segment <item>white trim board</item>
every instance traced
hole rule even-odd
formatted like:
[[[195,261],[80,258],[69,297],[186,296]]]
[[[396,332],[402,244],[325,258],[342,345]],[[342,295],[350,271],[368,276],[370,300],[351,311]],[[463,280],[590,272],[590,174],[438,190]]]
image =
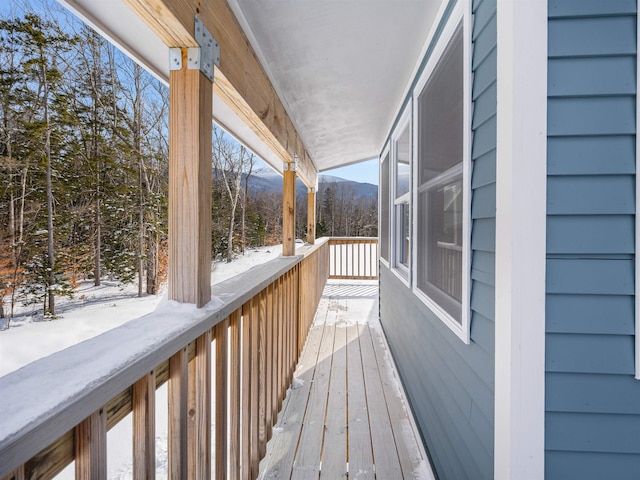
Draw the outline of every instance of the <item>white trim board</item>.
[[[407,130],[409,134],[410,152],[411,156],[410,161],[410,171],[413,172],[413,165],[415,160],[413,154],[413,118],[412,114],[413,110],[413,99],[410,99],[390,137],[390,211],[389,211],[390,223],[389,229],[390,235],[390,260],[391,270],[407,287],[411,286],[412,269],[399,263],[397,256],[398,240],[396,206],[398,203],[405,203],[404,199],[406,198],[408,202],[410,213],[409,237],[411,242],[409,247],[411,256],[409,260],[411,262],[414,255],[413,249],[414,245],[413,236],[413,206],[412,201],[413,181],[412,174],[410,179],[409,192],[402,196],[402,202],[396,199],[397,181],[396,175],[397,159],[397,149],[396,144],[401,135]]]
[[[379,177],[378,200],[378,217],[379,221],[378,232],[379,241],[378,256],[378,260],[384,264],[388,268],[390,268],[391,260],[391,252],[390,225],[391,213],[390,209],[391,189],[391,157],[389,144],[382,152],[379,158]],[[387,254],[388,259],[381,256],[381,247],[383,230],[382,213],[382,198],[380,189],[383,183],[383,163],[386,156],[388,156],[386,168],[387,170],[387,203],[388,215],[386,228]]]
[[[495,361],[495,420],[494,479],[499,480],[515,479],[528,480],[544,478],[545,312],[547,97],[547,0],[497,0],[497,85],[496,234]]]
[[[635,378],[640,380],[640,280],[640,241],[640,174],[640,140],[639,136],[640,114],[640,82],[640,65],[636,60],[636,78],[637,82],[636,89],[636,174],[635,178],[636,184],[635,228],[635,327]],[[637,21],[637,48],[640,48],[640,17]],[[637,9],[640,9],[640,0],[637,1]]]

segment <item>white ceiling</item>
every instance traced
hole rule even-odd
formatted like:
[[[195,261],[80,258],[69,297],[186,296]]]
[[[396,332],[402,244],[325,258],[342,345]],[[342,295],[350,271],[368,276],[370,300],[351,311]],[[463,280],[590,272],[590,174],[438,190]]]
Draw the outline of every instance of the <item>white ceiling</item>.
[[[319,170],[323,170],[376,157],[380,151],[406,90],[441,4],[439,0],[229,0],[230,5],[239,20]]]
[[[382,147],[420,57],[442,0],[228,0],[232,8],[285,106],[315,164],[320,171],[376,157]],[[152,31],[132,13],[122,0],[58,0],[73,10],[164,82],[168,79],[168,49]],[[214,98],[214,115],[216,120],[277,169],[281,171],[281,162],[237,116],[218,99]]]

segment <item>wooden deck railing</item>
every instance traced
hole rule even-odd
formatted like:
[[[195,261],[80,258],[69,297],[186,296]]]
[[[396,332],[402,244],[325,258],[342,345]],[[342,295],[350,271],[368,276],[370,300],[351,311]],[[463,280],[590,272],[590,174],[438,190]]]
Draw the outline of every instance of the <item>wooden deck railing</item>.
[[[329,242],[330,250],[330,265],[329,278],[334,279],[378,279],[378,240],[374,237],[332,237]]]
[[[203,308],[170,302],[153,313],[29,365],[0,379],[2,414],[0,422],[0,479],[50,479],[75,460],[76,479],[106,479],[106,432],[133,411],[134,479],[155,478],[155,411],[155,390],[168,381],[169,479],[209,478],[213,469],[215,478],[244,479],[255,478],[292,375],[328,276],[329,262],[329,240],[320,238],[315,246],[300,248],[296,257],[281,257],[213,287],[214,300]],[[216,450],[212,467],[212,442]],[[212,439],[211,424],[215,427]]]

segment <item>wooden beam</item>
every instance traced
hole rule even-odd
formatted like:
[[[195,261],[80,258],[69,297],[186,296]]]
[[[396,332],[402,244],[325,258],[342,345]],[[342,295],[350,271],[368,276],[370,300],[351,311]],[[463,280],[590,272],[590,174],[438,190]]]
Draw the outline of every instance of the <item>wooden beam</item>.
[[[283,208],[282,231],[282,240],[283,244],[282,251],[282,256],[291,256],[295,255],[295,224],[296,194],[295,186],[296,180],[296,171],[294,167],[295,163],[288,163],[283,173]]]
[[[197,46],[194,36],[194,18],[197,13],[220,46],[220,68],[216,67],[215,80],[216,93],[284,162],[291,162],[296,153],[299,157],[299,177],[309,187],[316,186],[317,170],[281,101],[226,0],[213,0],[206,2],[199,0],[124,0],[130,7],[162,40],[169,47]]]
[[[199,70],[187,70],[187,49],[182,49],[183,69],[170,72],[169,216],[169,299],[187,303],[195,303],[199,308],[211,300],[211,200],[212,154],[212,83]]]
[[[315,243],[315,237],[316,215],[316,197],[315,188],[309,188],[308,192],[307,213],[307,242],[312,245]]]

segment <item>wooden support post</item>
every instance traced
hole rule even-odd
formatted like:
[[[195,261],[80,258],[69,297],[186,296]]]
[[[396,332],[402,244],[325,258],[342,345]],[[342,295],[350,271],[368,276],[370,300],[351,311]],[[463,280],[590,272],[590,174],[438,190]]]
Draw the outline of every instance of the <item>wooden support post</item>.
[[[312,245],[315,243],[315,237],[316,215],[316,197],[315,188],[309,188],[308,192],[307,219],[307,242]]]
[[[282,256],[291,256],[295,255],[295,227],[296,205],[296,178],[295,163],[285,163],[283,174],[283,203],[282,238],[283,243],[282,252]]]
[[[132,399],[133,421],[133,451],[134,479],[139,480],[151,480],[155,479],[155,399],[155,386],[156,388],[155,372],[153,372],[145,376],[133,385]]]
[[[168,444],[168,456],[169,480],[181,480],[187,478],[187,365],[187,354],[186,349],[182,349],[170,358],[169,365],[168,405],[169,409],[168,428],[169,437]]]
[[[198,70],[187,70],[187,49],[182,49],[183,70],[171,70],[170,75],[169,205],[169,299],[196,304],[200,307],[209,302],[211,297],[211,196],[212,154],[212,82]]]
[[[107,431],[106,424],[106,413],[103,408],[88,417],[75,427],[75,478],[81,480],[99,480],[107,478],[106,449],[106,435]]]

